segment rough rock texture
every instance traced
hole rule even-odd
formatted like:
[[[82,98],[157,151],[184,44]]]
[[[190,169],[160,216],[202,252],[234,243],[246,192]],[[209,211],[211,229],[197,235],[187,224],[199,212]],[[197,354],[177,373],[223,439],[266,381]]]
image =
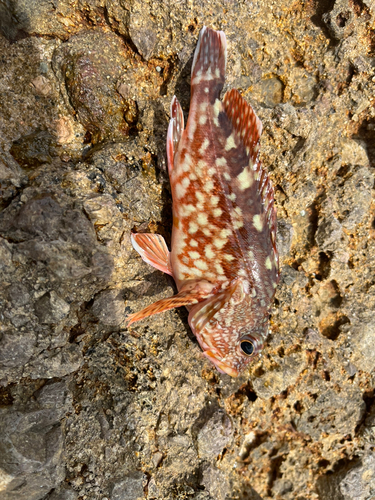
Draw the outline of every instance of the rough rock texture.
[[[0,305],[0,496],[2,500],[135,500],[139,499],[244,500],[366,500],[375,496],[375,243],[374,169],[375,165],[375,5],[372,0],[213,2],[149,2],[112,0],[36,2],[6,0],[0,3]],[[169,242],[171,226],[171,198],[165,166],[165,141],[171,97],[176,93],[187,113],[189,104],[190,66],[199,31],[204,24],[225,30],[228,40],[227,88],[237,87],[254,106],[263,123],[262,158],[274,181],[278,214],[278,244],[281,256],[281,279],[272,311],[269,337],[263,354],[236,381],[218,373],[204,358],[187,324],[186,310],[172,311],[126,328],[126,315],[174,292],[173,281],[143,263],[130,244],[131,229],[162,233]]]

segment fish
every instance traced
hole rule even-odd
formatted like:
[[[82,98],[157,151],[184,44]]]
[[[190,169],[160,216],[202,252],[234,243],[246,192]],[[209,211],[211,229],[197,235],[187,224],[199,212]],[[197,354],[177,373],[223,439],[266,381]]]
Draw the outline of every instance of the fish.
[[[221,102],[220,95],[224,86],[227,57],[227,44],[225,33],[204,26],[200,32],[191,69],[191,94],[189,114],[185,129],[182,107],[176,97],[172,97],[167,138],[167,157],[173,204],[173,219],[171,253],[162,235],[157,234],[131,233],[132,245],[146,263],[174,278],[178,291],[177,295],[159,300],[140,311],[128,316],[128,325],[152,315],[183,305],[189,310],[188,322],[206,358],[221,372],[236,378],[263,349],[268,332],[269,314],[279,278],[279,259],[276,244],[276,210],[274,206],[274,191],[270,178],[259,157],[262,123],[252,108],[236,89],[227,90]]]

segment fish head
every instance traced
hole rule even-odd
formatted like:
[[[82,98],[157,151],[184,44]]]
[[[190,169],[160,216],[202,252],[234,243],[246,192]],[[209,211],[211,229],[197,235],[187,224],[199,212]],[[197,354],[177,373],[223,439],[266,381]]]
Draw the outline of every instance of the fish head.
[[[261,351],[268,333],[268,310],[259,310],[259,304],[253,302],[249,294],[245,294],[241,282],[235,284],[231,295],[228,300],[228,290],[218,294],[194,306],[191,310],[189,316],[189,323],[203,351],[203,355],[213,363],[219,372],[227,374],[236,378],[250,362],[254,360]]]

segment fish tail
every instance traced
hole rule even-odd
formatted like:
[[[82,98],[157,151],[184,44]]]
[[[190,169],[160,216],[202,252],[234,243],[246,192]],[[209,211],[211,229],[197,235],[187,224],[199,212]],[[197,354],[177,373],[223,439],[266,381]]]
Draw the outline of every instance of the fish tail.
[[[213,30],[204,26],[201,31],[199,37],[193,60],[191,74],[191,81],[192,91],[198,86],[202,86],[210,88],[214,85],[215,89],[220,92],[224,84],[227,54],[227,44],[224,32]]]

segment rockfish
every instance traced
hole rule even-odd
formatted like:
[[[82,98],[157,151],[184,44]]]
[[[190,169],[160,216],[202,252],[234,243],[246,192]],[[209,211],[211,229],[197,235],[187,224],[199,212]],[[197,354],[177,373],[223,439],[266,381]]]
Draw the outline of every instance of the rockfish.
[[[175,296],[161,300],[128,317],[129,324],[155,314],[180,306],[186,306],[189,311],[189,324],[207,358],[221,371],[235,378],[261,350],[268,333],[268,316],[279,277],[278,253],[276,247],[276,212],[274,206],[274,193],[270,180],[259,159],[259,146],[262,124],[252,108],[235,89],[228,91],[220,102],[220,93],[224,85],[226,65],[226,38],[224,32],[202,27],[195,52],[191,72],[191,96],[188,120],[185,129],[182,109],[175,96],[171,103],[171,116],[167,138],[168,167],[173,199],[172,249],[170,253],[164,239],[158,234],[132,234],[132,245],[144,261],[174,278],[178,291]]]

